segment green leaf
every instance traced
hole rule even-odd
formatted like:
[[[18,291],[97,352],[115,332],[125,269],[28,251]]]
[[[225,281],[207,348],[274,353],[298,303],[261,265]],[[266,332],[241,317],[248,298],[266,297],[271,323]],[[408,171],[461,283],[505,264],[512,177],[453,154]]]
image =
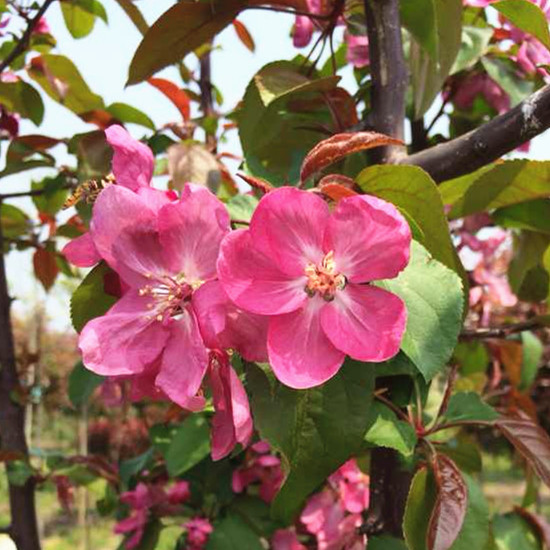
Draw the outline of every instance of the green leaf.
[[[465,279],[466,275],[452,243],[441,197],[437,186],[428,174],[418,167],[408,166],[399,166],[377,165],[365,169],[356,177],[356,182],[365,193],[371,194],[392,203],[398,207],[408,220],[412,220],[421,234],[414,237],[421,242],[436,259],[459,274]]]
[[[406,457],[411,456],[417,443],[417,437],[414,428],[409,423],[398,419],[395,413],[382,403],[375,401],[372,406],[370,414],[373,422],[365,435],[365,441],[375,446],[391,448],[396,450]]]
[[[343,463],[361,448],[368,423],[368,415],[372,401],[375,365],[360,363],[347,359],[337,375],[321,386],[306,390],[293,390],[279,383],[268,368],[264,369],[252,364],[246,364],[247,382],[255,424],[262,437],[268,440],[283,456],[283,463],[287,477],[272,505],[273,516],[288,524],[299,511],[306,497]]]
[[[406,328],[401,348],[417,367],[427,382],[443,368],[449,359],[457,343],[462,323],[463,294],[461,280],[455,273],[430,256],[424,247],[413,240],[411,247],[411,258],[409,264],[397,278],[376,283],[380,286],[401,297],[405,303],[408,315]]]
[[[456,59],[461,46],[462,0],[434,0],[435,14],[435,21],[437,36],[437,59],[432,59],[429,54],[413,41],[411,45],[411,53],[410,58],[415,118],[421,118],[429,108],[440,91],[443,83],[449,74]]]
[[[0,206],[0,220],[2,224],[3,238],[15,239],[27,233],[31,226],[30,218],[20,209],[10,204],[2,203]]]
[[[239,135],[245,156],[247,169],[254,175],[265,179],[275,186],[298,183],[301,164],[307,153],[323,136],[313,128],[321,123],[330,124],[331,117],[325,102],[321,100],[321,93],[335,88],[339,77],[329,77],[312,80],[301,74],[299,66],[287,61],[280,61],[266,65],[260,70],[248,85],[241,108],[236,115],[239,125]]]
[[[108,22],[106,10],[98,0],[62,0],[61,7],[63,16],[66,26],[73,38],[79,39],[84,37],[91,33],[94,27],[96,18],[99,17],[106,23]]]
[[[493,212],[491,216],[495,224],[508,228],[524,229],[544,233],[550,235],[550,200],[545,198],[541,198],[501,208]]]
[[[35,473],[31,466],[28,462],[20,460],[15,460],[13,461],[8,461],[6,465],[7,475],[9,483],[20,487],[24,485]]]
[[[548,22],[545,14],[538,5],[528,0],[501,0],[490,5],[497,10],[503,15],[515,26],[521,30],[537,38],[543,44],[550,49],[550,33],[548,27]]]
[[[479,473],[482,469],[482,457],[479,448],[479,444],[470,436],[464,433],[460,433],[457,437],[455,437],[443,445],[438,445],[437,450],[451,458],[461,470],[470,473]]]
[[[168,10],[149,28],[135,53],[130,65],[128,84],[135,84],[145,80],[161,69],[182,60],[186,55],[211,39],[231,22],[246,4],[246,0],[211,0],[207,2],[196,2],[192,0],[181,0]]]
[[[106,264],[100,263],[89,272],[72,296],[71,301],[71,320],[76,331],[80,332],[88,321],[94,318],[104,315],[116,301],[116,297],[106,294],[104,290],[104,277],[111,270]]]
[[[409,32],[416,41],[432,59],[437,61],[438,47],[438,38],[434,0],[401,0],[400,5],[400,15],[402,24]]]
[[[491,422],[497,419],[499,415],[491,406],[484,402],[478,394],[474,392],[459,392],[452,395],[449,401],[448,408],[444,415],[445,422],[470,421],[476,421]]]
[[[119,470],[120,478],[124,486],[127,487],[131,479],[149,465],[153,458],[154,450],[152,447],[140,455],[123,461],[120,464]]]
[[[235,515],[240,517],[244,521],[257,533],[261,533],[265,537],[270,537],[276,529],[282,526],[275,521],[271,517],[269,504],[257,497],[248,495],[240,495],[231,503],[230,510],[231,515]]]
[[[536,302],[541,301],[547,298],[549,287],[549,261],[548,250],[550,243],[550,236],[530,231],[523,231],[518,235],[514,235],[514,253],[508,269],[508,277],[511,289],[520,300]]]
[[[80,114],[97,109],[104,109],[104,104],[102,98],[92,92],[71,60],[61,55],[47,54],[34,59],[27,71],[29,76],[38,83],[49,96],[75,113]]]
[[[489,76],[499,84],[510,97],[512,108],[534,92],[534,86],[532,82],[524,78],[517,73],[517,65],[506,58],[499,58],[484,56],[481,61]]]
[[[131,0],[115,0],[130,19],[142,35],[146,35],[145,34],[149,28],[149,26],[146,21],[139,9]]]
[[[454,74],[464,70],[472,68],[485,54],[488,50],[489,44],[494,32],[492,27],[485,28],[481,27],[464,26],[462,30],[461,46],[459,52],[452,68],[449,74]]]
[[[506,161],[486,167],[466,176],[445,182],[439,187],[444,204],[453,206],[448,215],[450,219],[456,219],[472,214],[491,210],[550,196],[550,161],[534,161],[522,159]]]
[[[192,414],[181,424],[174,436],[166,452],[165,459],[168,472],[171,477],[175,477],[180,475],[187,471],[197,464],[209,454],[210,450],[210,431],[208,423],[205,417],[199,414]]]
[[[69,399],[74,407],[78,409],[83,405],[87,403],[94,391],[105,379],[104,377],[100,376],[85,368],[82,362],[80,360],[70,373],[68,381],[68,393]]]
[[[55,215],[62,207],[70,191],[66,187],[67,180],[65,176],[61,174],[53,178],[47,177],[40,181],[36,182],[32,181],[32,190],[43,190],[43,194],[32,197],[33,202],[38,210],[51,215]]]
[[[42,99],[40,95],[33,86],[22,80],[15,82],[0,82],[0,102],[7,109],[12,112],[18,113],[21,117],[29,119],[37,126],[41,124],[44,116],[44,107]]]
[[[428,550],[426,540],[429,519],[434,506],[437,490],[433,475],[427,468],[422,468],[414,476],[407,501],[403,526],[405,539],[409,550]],[[468,502],[466,514],[462,528],[457,538],[449,550],[468,550],[484,548],[489,539],[489,512],[487,503],[479,486],[469,475],[463,474],[468,490]]]
[[[69,142],[68,149],[69,153],[76,155],[78,160],[78,171],[81,178],[89,179],[101,177],[110,172],[113,152],[106,140],[105,132],[101,130],[97,130],[81,134],[77,134],[72,137]]]
[[[105,109],[107,111],[122,123],[133,123],[145,127],[154,131],[155,127],[154,123],[148,115],[132,106],[124,103],[113,103]]]
[[[259,201],[255,196],[239,194],[234,196],[227,202],[226,206],[232,220],[237,220],[250,221],[253,213]]]
[[[475,341],[467,341],[465,342],[460,342],[454,351],[453,358],[459,365],[461,375],[465,376],[469,376],[476,373],[485,372],[489,363],[490,358],[485,345],[483,342]]]
[[[263,546],[258,536],[247,524],[246,522],[236,515],[229,515],[214,525],[214,529],[211,535],[206,546],[206,550],[263,550]]]
[[[498,550],[541,550],[542,546],[538,537],[529,523],[522,517],[515,513],[509,513],[504,515],[496,515],[493,519],[493,530]]]
[[[164,456],[168,450],[176,432],[179,426],[174,425],[156,424],[149,429],[149,437],[153,446]]]
[[[395,538],[387,535],[380,536],[369,536],[367,544],[367,550],[407,550],[407,547],[404,542],[400,539]]]
[[[523,357],[521,373],[521,382],[519,388],[520,391],[526,391],[531,387],[537,375],[539,364],[543,355],[543,346],[539,338],[529,331],[521,332],[522,348],[522,353]]]

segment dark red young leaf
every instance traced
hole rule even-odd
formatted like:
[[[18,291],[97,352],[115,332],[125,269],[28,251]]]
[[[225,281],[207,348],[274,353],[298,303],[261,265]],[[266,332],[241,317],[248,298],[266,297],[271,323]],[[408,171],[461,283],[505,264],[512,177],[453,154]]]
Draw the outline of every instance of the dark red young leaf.
[[[273,186],[265,180],[252,176],[242,173],[237,173],[236,175],[247,183],[252,187],[260,191],[265,194],[266,194],[273,190]]]
[[[428,527],[427,538],[427,546],[429,550],[448,550],[456,539],[462,527],[466,513],[468,500],[468,493],[467,486],[456,464],[448,456],[437,454],[433,464],[434,474],[437,486],[437,496]]]
[[[8,163],[15,162],[33,154],[36,150],[42,152],[59,144],[62,140],[43,135],[33,134],[21,136],[16,138],[11,142],[7,152],[7,159]]]
[[[540,538],[543,543],[546,550],[550,550],[550,524],[547,520],[542,517],[523,508],[515,507],[514,511],[521,516],[533,526],[538,533]]]
[[[358,123],[359,119],[357,113],[357,109],[355,101],[352,95],[350,95],[345,89],[338,87],[323,93],[323,98],[330,110],[335,123],[339,129],[346,129]]]
[[[236,19],[232,23],[238,37],[243,44],[248,49],[252,52],[256,51],[255,50],[255,43],[253,38],[247,28],[243,23]]]
[[[147,82],[156,88],[166,96],[178,109],[182,116],[184,121],[188,121],[190,117],[190,100],[186,92],[170,81],[160,78],[149,78]]]
[[[531,466],[535,472],[546,485],[550,487],[550,438],[546,432],[532,419],[526,414],[518,410],[514,415],[506,416],[497,420],[495,424],[515,448],[527,461]]]
[[[88,123],[94,124],[100,129],[104,130],[111,125],[116,121],[115,117],[107,111],[102,109],[96,109],[94,110],[88,111],[79,115],[81,119]]]
[[[34,254],[33,258],[34,274],[41,283],[47,292],[52,286],[59,272],[59,269],[56,260],[55,253],[43,248],[37,248]]]
[[[305,181],[313,174],[335,162],[353,153],[385,145],[403,145],[402,141],[385,135],[374,132],[357,132],[353,133],[344,133],[336,134],[331,137],[320,142],[308,153],[302,164],[301,171],[301,181]]]
[[[358,195],[353,189],[354,183],[353,179],[343,175],[337,174],[330,174],[323,177],[318,184],[318,189],[325,195],[337,203],[344,198]]]

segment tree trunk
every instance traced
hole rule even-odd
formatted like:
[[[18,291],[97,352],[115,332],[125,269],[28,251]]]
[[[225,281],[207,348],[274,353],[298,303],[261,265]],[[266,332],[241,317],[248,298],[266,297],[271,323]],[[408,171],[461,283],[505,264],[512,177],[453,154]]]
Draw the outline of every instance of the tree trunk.
[[[0,449],[4,452],[13,452],[21,455],[23,461],[27,459],[28,451],[25,436],[25,408],[14,399],[19,387],[19,381],[16,366],[14,344],[10,316],[11,299],[8,292],[4,255],[2,228],[0,223]],[[40,550],[40,545],[35,506],[35,483],[32,477],[22,486],[9,483],[9,494],[11,514],[11,522],[8,531],[19,550]]]

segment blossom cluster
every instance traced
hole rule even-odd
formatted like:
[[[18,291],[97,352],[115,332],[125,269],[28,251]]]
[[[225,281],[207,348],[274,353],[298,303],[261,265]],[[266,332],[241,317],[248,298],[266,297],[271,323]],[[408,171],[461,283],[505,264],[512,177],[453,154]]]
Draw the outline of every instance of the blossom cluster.
[[[95,200],[89,231],[68,244],[63,252],[73,264],[87,268],[102,260],[119,276],[120,298],[106,314],[88,321],[80,335],[79,344],[85,366],[97,374],[129,382],[133,398],[169,399],[190,412],[203,409],[208,388],[215,411],[212,421],[212,456],[215,461],[228,455],[238,442],[246,448],[254,430],[246,392],[230,361],[230,351],[237,351],[247,361],[268,361],[279,380],[292,388],[309,388],[323,383],[337,373],[347,355],[362,361],[383,361],[397,354],[406,324],[406,309],[401,299],[371,282],[395,277],[408,263],[411,234],[408,224],[394,206],[372,196],[355,196],[340,201],[332,210],[319,195],[291,188],[276,189],[262,198],[247,229],[231,230],[227,207],[207,189],[188,183],[179,194],[152,188],[153,156],[148,147],[132,138],[121,126],[110,126],[105,134],[113,150],[113,177]]]

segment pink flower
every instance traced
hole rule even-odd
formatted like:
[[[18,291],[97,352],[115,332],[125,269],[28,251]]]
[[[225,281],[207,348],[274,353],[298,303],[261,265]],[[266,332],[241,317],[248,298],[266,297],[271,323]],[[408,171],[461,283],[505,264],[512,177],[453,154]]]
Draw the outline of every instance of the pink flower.
[[[177,481],[173,486],[168,489],[167,493],[167,497],[170,504],[176,505],[181,504],[189,499],[191,495],[190,490],[189,483],[186,481]]]
[[[154,167],[154,158],[152,152],[147,146],[132,138],[122,126],[114,125],[105,130],[107,141],[114,151],[112,167],[117,184],[127,188],[137,193],[143,194],[144,198],[149,198],[149,208],[161,202],[166,193],[149,189]],[[90,267],[100,261],[102,254],[97,250],[91,235],[87,232],[71,241],[64,247],[62,252],[71,263],[80,267]],[[120,224],[129,224],[134,221],[125,216],[121,216],[115,223]],[[160,199],[155,199],[155,195],[159,195]]]
[[[342,504],[346,511],[353,513],[360,513],[369,507],[369,476],[363,473],[359,468],[355,459],[350,459],[329,477],[329,483],[338,491]]]
[[[45,17],[41,17],[38,21],[32,32],[34,33],[32,34],[51,34],[51,30],[47,22]]]
[[[209,537],[213,530],[211,523],[205,518],[196,517],[188,521],[184,525],[184,527],[187,531],[187,544],[186,548],[189,550],[202,550],[207,544]]]
[[[278,529],[274,534],[271,540],[271,546],[272,550],[306,550],[306,547],[299,542],[296,532],[292,529]]]
[[[215,351],[210,353],[210,360],[208,373],[215,411],[212,423],[212,460],[218,460],[228,455],[238,442],[244,447],[247,446],[253,432],[253,425],[247,395],[240,380],[230,364],[226,352]]]
[[[216,278],[216,261],[221,240],[229,230],[229,216],[223,204],[206,189],[188,183],[178,201],[170,202],[167,197],[153,204],[150,196],[136,193],[120,185],[111,185],[101,193],[95,204],[90,231],[96,249],[130,288],[106,314],[87,323],[80,336],[79,345],[85,366],[100,375],[133,377],[154,374],[154,384],[172,400],[185,408],[196,410],[203,406],[205,399],[196,396],[208,366],[208,353],[199,330],[193,296],[195,290],[205,282]]]
[[[309,17],[305,16],[298,15],[296,17],[294,27],[292,32],[293,42],[294,47],[298,48],[302,48],[307,46],[310,42],[313,34],[314,28],[313,23]]]
[[[269,316],[267,345],[270,364],[280,381],[294,388],[308,388],[321,384],[336,374],[347,355],[362,361],[383,361],[398,353],[406,322],[406,310],[402,299],[368,282],[395,277],[408,264],[411,233],[406,222],[393,205],[372,196],[356,196],[341,200],[331,214],[325,200],[314,194],[292,188],[280,188],[264,196],[253,215],[249,229],[233,231],[223,241],[218,262],[219,279],[227,295],[242,309],[257,314]]]
[[[142,540],[148,519],[147,510],[144,508],[138,510],[130,516],[120,521],[115,526],[113,531],[117,534],[130,535],[125,541],[124,545],[127,550],[132,550],[138,546]]]
[[[259,482],[260,486],[259,493],[261,498],[268,503],[272,501],[280,487],[283,480],[283,473],[281,467],[280,460],[277,456],[270,454],[270,448],[268,442],[259,442],[251,446],[247,453],[245,464],[234,471],[232,478],[232,488],[235,493],[241,493],[250,485]]]
[[[548,76],[548,70],[540,65],[547,66],[550,64],[550,53],[546,47],[537,40],[528,36],[526,39],[522,42],[515,58],[515,59],[519,66],[526,74],[531,75],[538,73],[544,76]]]
[[[352,64],[356,68],[361,68],[367,66],[369,63],[369,53],[368,36],[360,36],[352,35],[349,33],[345,33],[345,40],[347,44],[347,61]]]
[[[459,109],[468,110],[472,108],[475,98],[481,95],[487,102],[492,107],[500,114],[507,111],[510,107],[510,99],[507,93],[493,80],[485,73],[474,73],[469,75],[458,84],[458,89],[452,97],[454,103]]]

